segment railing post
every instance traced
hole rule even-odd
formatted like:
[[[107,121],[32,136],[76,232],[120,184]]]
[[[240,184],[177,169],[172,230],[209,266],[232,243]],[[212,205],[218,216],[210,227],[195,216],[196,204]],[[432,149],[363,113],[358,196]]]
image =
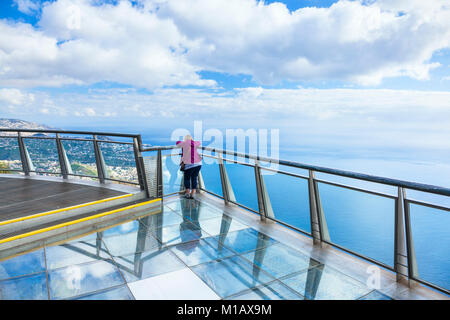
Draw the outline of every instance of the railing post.
[[[203,189],[205,189],[205,186],[201,171],[200,170],[198,177],[197,193],[198,192],[202,192]]]
[[[109,178],[109,176],[107,170],[101,150],[97,139],[97,135],[93,135],[94,150],[95,154],[96,164],[98,176],[100,183],[104,184],[105,183],[105,179]]]
[[[62,142],[58,133],[56,133],[56,142],[58,155],[61,172],[61,175],[63,176],[63,180],[68,178],[68,174],[73,174],[71,166],[64,148]]]
[[[185,191],[184,180],[184,172],[182,172],[182,178],[180,180],[180,184],[179,193],[181,194]]]
[[[409,280],[408,282],[410,287],[414,286],[417,283],[413,280],[419,277],[417,263],[415,252],[414,244],[412,235],[410,215],[410,204],[406,197],[406,190],[402,187],[403,199],[404,213],[405,223],[406,241],[408,269],[408,276]]]
[[[153,199],[158,197],[158,164],[157,166],[158,161],[157,156],[151,156],[143,158],[143,170],[145,170],[146,184],[147,188],[147,192],[150,199]]]
[[[221,182],[222,192],[225,204],[226,205],[228,205],[230,201],[232,202],[236,202],[236,200],[226,169],[223,159],[221,154],[219,152],[218,156],[218,160],[220,176]]]
[[[20,131],[18,131],[18,143],[20,154],[22,166],[24,172],[26,176],[30,176],[30,171],[34,171],[35,169],[32,162],[22,136]]]
[[[140,189],[145,191],[148,198],[149,197],[150,197],[145,170],[144,167],[144,163],[142,154],[140,150],[141,150],[139,143],[139,141],[137,138],[133,138],[133,146],[135,161],[137,173],[138,180],[140,187]]]
[[[157,186],[157,198],[162,198],[163,196],[163,181],[162,162],[162,153],[160,149],[157,152],[157,157],[156,172],[157,178],[156,176]]]
[[[398,196],[395,201],[396,205],[395,216],[395,224],[394,261],[394,269],[396,273],[396,280],[399,282],[407,280],[408,276],[408,260],[406,248],[405,235],[404,213],[403,206],[403,188],[398,187]]]
[[[255,177],[257,192],[258,203],[259,211],[261,218],[261,220],[266,221],[268,217],[274,219],[274,213],[271,204],[270,200],[264,181],[258,161],[259,160],[255,160],[255,167],[254,165],[255,173]]]
[[[308,188],[309,194],[310,214],[311,232],[313,239],[314,244],[322,244],[322,241],[330,241],[330,238],[326,221],[321,202],[317,183],[314,179],[314,172],[311,170],[309,170]]]

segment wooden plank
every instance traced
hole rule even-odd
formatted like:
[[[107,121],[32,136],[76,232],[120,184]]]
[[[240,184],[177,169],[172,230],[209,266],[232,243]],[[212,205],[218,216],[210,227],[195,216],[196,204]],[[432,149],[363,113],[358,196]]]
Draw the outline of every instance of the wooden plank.
[[[0,178],[0,221],[7,220],[38,213],[66,207],[88,202],[125,194],[122,192],[106,188],[61,182],[40,181],[28,179],[14,179]],[[11,185],[13,186],[9,191],[5,185]],[[19,180],[20,182],[11,181],[9,180]]]

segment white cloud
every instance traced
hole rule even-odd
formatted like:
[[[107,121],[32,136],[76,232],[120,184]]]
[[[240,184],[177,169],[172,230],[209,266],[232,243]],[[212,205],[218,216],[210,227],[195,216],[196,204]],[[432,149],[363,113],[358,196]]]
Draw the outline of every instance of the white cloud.
[[[180,2],[168,0],[160,8],[161,15],[174,20],[175,24],[191,39],[199,41],[199,46],[193,48],[189,54],[191,61],[203,64],[205,68],[224,72],[250,74],[264,84],[283,80],[344,79],[365,84],[375,84],[380,82],[383,78],[404,75],[418,79],[427,79],[431,69],[439,65],[428,62],[434,51],[450,46],[450,7],[443,1],[376,1],[366,6],[357,1],[341,1],[328,8],[303,8],[291,13],[283,4],[277,3],[266,5],[250,0],[213,0],[209,1],[189,0]],[[399,17],[398,13],[401,7],[406,14]]]
[[[31,25],[22,23],[16,24],[0,20],[0,85],[20,87],[29,86],[52,86],[76,83],[81,85],[82,81],[70,76],[62,70],[58,70],[58,62],[60,54],[60,50],[57,45],[57,40],[51,37],[47,36],[44,32],[35,30]]]
[[[24,93],[20,90],[18,89],[14,89],[2,88],[4,89],[0,89],[0,104],[9,105],[15,106],[28,105],[34,101],[34,95],[29,93]]]
[[[158,89],[152,94],[143,94],[136,91],[110,90],[92,90],[91,94],[69,93],[53,94],[51,99],[47,93],[33,92],[34,101],[26,106],[11,111],[8,106],[12,103],[0,99],[0,114],[16,118],[37,116],[45,108],[45,112],[60,122],[70,121],[71,125],[82,124],[92,124],[92,119],[106,120],[110,126],[120,127],[126,125],[129,130],[141,132],[151,128],[165,131],[179,127],[189,128],[195,120],[203,120],[205,127],[226,128],[279,128],[282,146],[312,146],[320,148],[338,147],[344,145],[350,148],[391,148],[399,151],[407,149],[438,150],[446,152],[450,149],[450,92],[436,92],[376,89],[282,89],[240,88],[226,94],[197,89]],[[27,92],[21,92],[22,96],[28,96]]]
[[[28,15],[31,15],[35,13],[39,10],[40,6],[39,0],[14,0],[15,5],[17,5],[19,11]]]
[[[129,1],[121,1],[116,5],[93,5],[89,0],[61,0],[44,4],[38,29],[26,24],[0,21],[0,86],[59,86],[67,84],[88,84],[104,81],[109,81],[129,84],[140,87],[153,88],[168,85],[192,85],[211,86],[216,83],[211,80],[201,80],[197,73],[200,69],[187,61],[184,53],[184,45],[190,44],[170,20],[160,19],[155,14],[149,13],[132,6]]]
[[[376,84],[386,77],[405,76],[423,80],[428,79],[430,70],[439,67],[439,63],[430,62],[431,55],[441,49],[450,47],[450,8],[448,1],[440,0],[425,1],[419,0],[340,1],[329,8],[304,8],[291,12],[281,3],[266,4],[252,0],[145,0],[140,1],[140,5],[133,5],[127,0],[113,4],[90,0],[59,0],[43,4],[38,27],[0,20],[0,85],[12,87],[59,86],[69,84],[89,84],[101,81],[118,82],[151,89],[175,85],[215,86],[215,81],[200,78],[197,72],[203,70],[250,75],[262,84],[274,83],[284,80],[322,80],[339,79],[361,84]],[[17,1],[22,10],[33,9],[34,1]]]

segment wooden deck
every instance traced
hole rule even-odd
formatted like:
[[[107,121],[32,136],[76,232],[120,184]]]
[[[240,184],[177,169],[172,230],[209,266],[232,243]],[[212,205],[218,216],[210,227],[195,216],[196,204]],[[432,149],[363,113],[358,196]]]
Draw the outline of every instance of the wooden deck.
[[[126,193],[106,188],[85,185],[65,182],[57,182],[41,180],[10,178],[0,177],[0,221],[8,220],[21,217],[75,205],[121,195]]]

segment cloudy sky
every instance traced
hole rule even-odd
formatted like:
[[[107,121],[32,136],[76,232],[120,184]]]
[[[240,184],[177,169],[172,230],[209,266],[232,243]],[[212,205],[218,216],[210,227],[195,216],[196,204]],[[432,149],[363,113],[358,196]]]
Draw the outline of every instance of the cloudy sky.
[[[111,128],[119,131],[152,132],[160,138],[169,137],[171,130],[180,127],[191,128],[194,120],[202,120],[204,128],[279,128],[282,148],[301,147],[323,151],[367,149],[374,154],[383,151],[418,153],[446,160],[450,153],[450,2],[446,0],[302,0],[270,1],[240,0],[1,0],[0,5],[0,116],[41,122],[61,128]]]

